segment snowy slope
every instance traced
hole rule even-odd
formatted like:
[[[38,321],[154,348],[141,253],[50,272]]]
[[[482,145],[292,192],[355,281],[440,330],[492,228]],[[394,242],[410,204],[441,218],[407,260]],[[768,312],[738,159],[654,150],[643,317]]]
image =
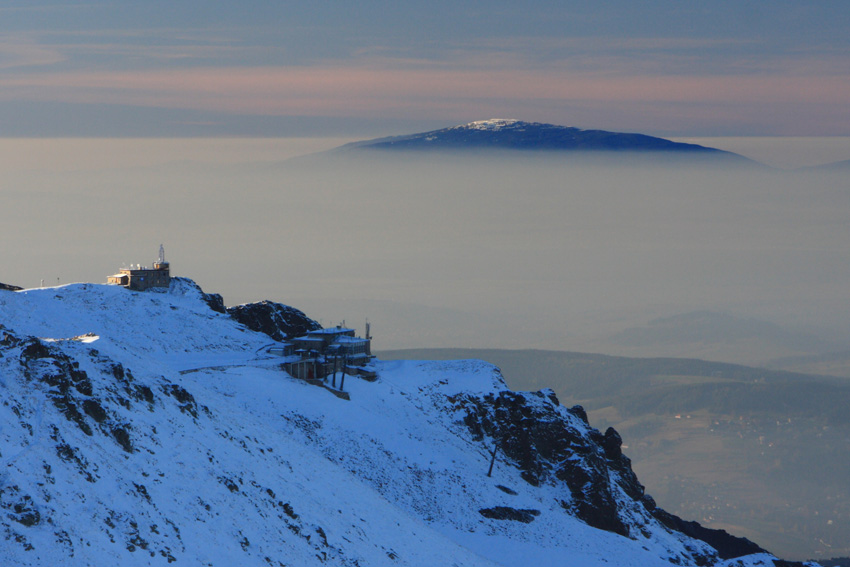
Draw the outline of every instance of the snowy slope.
[[[192,282],[178,281],[165,293],[136,293],[112,286],[84,284],[17,292],[0,291],[0,565],[340,565],[650,565],[691,564],[774,565],[764,553],[723,562],[708,545],[662,526],[622,476],[626,476],[594,441],[602,437],[574,411],[559,406],[549,393],[510,394],[496,368],[481,362],[377,362],[378,381],[345,378],[350,402],[285,374],[267,348],[275,342],[210,309]],[[629,536],[589,526],[574,510],[587,498],[556,477],[563,469],[539,458],[516,459],[513,446],[495,433],[510,413],[498,400],[510,400],[521,413],[558,430],[569,430],[576,462],[596,462],[608,483],[605,494]],[[506,443],[489,478],[490,449],[500,438]]]

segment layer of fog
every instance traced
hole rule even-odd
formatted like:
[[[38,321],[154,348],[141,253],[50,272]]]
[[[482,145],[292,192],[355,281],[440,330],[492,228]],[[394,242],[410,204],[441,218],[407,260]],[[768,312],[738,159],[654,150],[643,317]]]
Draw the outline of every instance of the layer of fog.
[[[769,166],[784,169],[817,166],[846,160],[850,158],[850,137],[702,137],[670,138],[675,141],[696,144],[737,153]]]
[[[220,158],[134,166],[116,159],[116,166],[61,170],[8,166],[0,183],[0,235],[6,244],[0,252],[0,281],[30,287],[78,281],[101,282],[124,263],[151,263],[162,241],[175,274],[193,278],[208,291],[222,293],[228,304],[267,299],[293,304],[327,325],[343,321],[361,329],[366,318],[372,322],[378,349],[457,346],[606,351],[604,337],[655,318],[696,310],[714,310],[816,331],[840,342],[850,335],[846,286],[850,272],[850,187],[840,175],[692,166],[585,164],[572,160],[500,156],[496,159],[385,156],[272,162],[222,152]]]

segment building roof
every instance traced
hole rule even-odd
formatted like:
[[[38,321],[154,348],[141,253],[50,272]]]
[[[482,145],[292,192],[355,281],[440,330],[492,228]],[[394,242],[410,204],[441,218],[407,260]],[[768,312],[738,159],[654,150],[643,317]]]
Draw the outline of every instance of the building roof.
[[[351,333],[355,332],[355,329],[348,328],[342,327],[331,327],[329,328],[321,329],[310,331],[309,330],[308,335],[336,334]]]
[[[305,335],[307,336],[296,337],[290,340],[295,341],[305,341],[320,342],[324,342],[324,339],[322,337]]]
[[[134,275],[142,273],[151,272],[158,272],[165,271],[160,269],[154,268],[143,267],[141,268],[121,268],[118,275]]]
[[[351,344],[354,343],[363,343],[368,341],[368,339],[356,337],[345,336],[341,336],[336,338],[335,343],[347,343]]]

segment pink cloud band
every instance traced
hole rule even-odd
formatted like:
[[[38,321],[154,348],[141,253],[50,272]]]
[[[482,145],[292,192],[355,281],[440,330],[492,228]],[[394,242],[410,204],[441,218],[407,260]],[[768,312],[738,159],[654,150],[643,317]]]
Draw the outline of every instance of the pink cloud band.
[[[337,115],[396,116],[413,112],[422,117],[462,114],[480,119],[483,109],[497,111],[539,106],[610,104],[611,108],[673,104],[731,109],[759,105],[811,107],[816,105],[843,106],[850,97],[850,77],[830,75],[813,77],[780,75],[706,76],[631,76],[536,69],[485,69],[437,68],[430,66],[370,65],[361,66],[214,68],[126,71],[91,71],[51,73],[9,74],[0,78],[0,100],[22,99],[84,103],[103,103],[190,109],[248,114],[293,115]]]

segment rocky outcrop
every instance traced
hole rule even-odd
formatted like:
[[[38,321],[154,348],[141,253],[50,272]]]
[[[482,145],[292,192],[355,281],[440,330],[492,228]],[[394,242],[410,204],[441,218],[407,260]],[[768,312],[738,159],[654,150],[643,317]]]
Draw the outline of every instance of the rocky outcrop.
[[[269,301],[245,304],[231,307],[226,310],[231,317],[251,330],[264,333],[277,341],[282,341],[286,339],[303,335],[309,331],[321,329],[321,325],[308,317],[302,311],[286,305]]]
[[[213,311],[224,314],[228,312],[227,311],[223,298],[220,294],[214,293],[203,293],[202,296],[203,300]]]
[[[516,509],[511,507],[501,506],[480,509],[479,512],[483,517],[491,519],[515,521],[525,523],[531,523],[535,518],[541,514],[540,510],[530,509]]]
[[[11,291],[19,291],[23,289],[23,288],[16,286],[0,282],[0,290]]]
[[[686,521],[661,509],[654,509],[653,516],[669,528],[709,544],[717,550],[719,556],[724,559],[729,559],[751,554],[766,553],[766,551],[753,542],[745,538],[733,536],[724,530],[706,528],[694,521]]]
[[[126,453],[134,453],[130,424],[109,408],[111,402],[116,402],[124,408],[130,408],[137,402],[151,409],[154,399],[151,387],[136,382],[131,372],[120,364],[101,357],[97,351],[92,349],[89,354],[98,370],[114,378],[109,387],[98,390],[78,361],[71,358],[59,348],[34,337],[21,338],[6,332],[0,344],[0,357],[5,351],[20,349],[19,361],[22,373],[30,383],[39,384],[44,388],[46,399],[50,401],[64,418],[89,437],[99,433],[116,442]]]
[[[625,536],[630,536],[629,522],[621,518],[615,493],[618,488],[643,508],[644,489],[631,469],[630,460],[620,451],[621,439],[615,430],[609,429],[605,435],[586,426],[586,415],[580,407],[566,410],[567,419],[559,410],[558,402],[551,391],[532,393],[502,391],[496,395],[488,394],[483,397],[464,395],[454,401],[466,411],[464,421],[477,439],[491,438],[499,451],[520,468],[522,478],[536,487],[546,482],[564,482],[569,488],[573,498],[561,501],[562,507],[573,513],[589,525]]]
[[[477,440],[490,439],[501,454],[520,469],[522,478],[534,486],[562,483],[568,487],[571,497],[560,501],[563,508],[591,526],[633,538],[637,536],[642,524],[654,518],[668,529],[702,541],[716,549],[720,558],[729,559],[765,551],[748,539],[732,536],[724,531],[705,528],[696,522],[688,522],[656,507],[654,500],[646,494],[631,467],[631,460],[622,453],[622,438],[616,430],[609,428],[603,433],[588,426],[586,412],[579,406],[561,409],[551,389],[533,393],[505,391],[480,397],[463,394],[452,400],[456,408],[462,410],[463,421]],[[480,510],[485,517],[530,522],[535,518],[526,510],[500,509]],[[709,564],[713,562],[709,557],[695,555],[693,559],[697,564]]]

